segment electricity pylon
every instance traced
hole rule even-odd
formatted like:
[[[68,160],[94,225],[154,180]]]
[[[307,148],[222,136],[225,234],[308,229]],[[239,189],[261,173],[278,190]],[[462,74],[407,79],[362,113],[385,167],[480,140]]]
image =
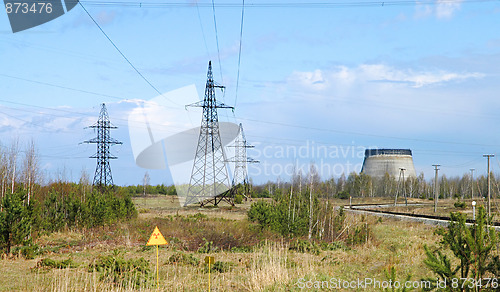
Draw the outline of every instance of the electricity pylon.
[[[193,165],[192,172],[184,206],[195,203],[199,203],[202,207],[208,203],[212,203],[216,206],[220,201],[224,200],[234,206],[233,199],[229,191],[230,185],[226,162],[226,155],[221,141],[219,127],[217,108],[235,109],[222,103],[217,103],[215,93],[216,88],[224,89],[224,86],[216,85],[213,78],[211,60],[209,62],[204,100],[190,105],[192,107],[199,107],[203,108],[202,118],[197,148]]]
[[[113,185],[113,180],[109,160],[114,159],[118,157],[111,155],[109,148],[112,145],[121,144],[123,143],[110,137],[110,129],[117,129],[117,127],[113,126],[109,120],[109,117],[104,103],[102,103],[98,121],[94,125],[87,127],[90,128],[97,129],[97,137],[83,142],[97,144],[97,152],[89,158],[97,158],[97,164],[93,181],[93,186],[102,191],[108,187]]]
[[[232,183],[233,189],[237,189],[237,186],[242,185],[243,187],[243,194],[241,194],[245,197],[245,201],[248,197],[249,191],[249,184],[247,168],[247,163],[256,163],[260,162],[248,157],[247,156],[247,148],[253,148],[254,146],[247,143],[244,133],[243,128],[241,122],[239,125],[239,131],[234,144],[235,150],[235,157],[228,162],[234,162],[235,164],[234,174]]]

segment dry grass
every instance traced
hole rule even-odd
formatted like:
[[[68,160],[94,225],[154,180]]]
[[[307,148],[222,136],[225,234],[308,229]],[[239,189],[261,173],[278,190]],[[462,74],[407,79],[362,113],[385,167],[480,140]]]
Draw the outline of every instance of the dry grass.
[[[216,260],[231,264],[231,269],[225,273],[211,272],[212,291],[301,291],[297,286],[298,279],[327,280],[333,278],[347,280],[370,277],[385,281],[384,271],[393,266],[397,268],[399,278],[405,278],[408,273],[416,280],[429,275],[423,264],[424,255],[423,244],[434,245],[438,237],[432,234],[435,228],[421,224],[387,220],[382,222],[376,217],[363,217],[348,214],[347,222],[353,226],[365,219],[371,227],[372,233],[367,243],[344,250],[323,251],[318,255],[290,251],[286,242],[275,238],[270,241],[260,239],[273,236],[264,233],[261,238],[255,238],[251,226],[239,215],[246,213],[246,206],[230,210],[226,207],[219,209],[189,209],[181,211],[166,201],[164,205],[161,197],[134,199],[139,209],[155,206],[143,213],[150,215],[128,223],[82,232],[63,232],[41,237],[37,242],[43,246],[60,247],[34,260],[14,259],[0,261],[0,291],[132,291],[128,283],[114,283],[100,280],[98,274],[87,272],[87,266],[99,255],[109,254],[113,249],[121,250],[125,258],[145,257],[154,273],[156,258],[155,248],[144,248],[145,243],[156,224],[172,244],[160,250],[160,285],[163,291],[206,291],[208,287],[208,274],[202,262],[206,255],[214,256]],[[188,242],[202,236],[226,239],[234,238],[254,246],[253,252],[244,253],[225,250],[208,254],[196,253],[191,246],[186,252],[199,259],[201,263],[197,266],[169,263],[168,259],[182,247],[183,242],[197,247],[197,242]],[[80,264],[78,268],[59,270],[34,270],[37,261],[45,257],[58,260],[70,258]],[[200,212],[209,218],[201,220],[192,220],[187,217]],[[153,279],[149,286],[134,291],[156,291]]]

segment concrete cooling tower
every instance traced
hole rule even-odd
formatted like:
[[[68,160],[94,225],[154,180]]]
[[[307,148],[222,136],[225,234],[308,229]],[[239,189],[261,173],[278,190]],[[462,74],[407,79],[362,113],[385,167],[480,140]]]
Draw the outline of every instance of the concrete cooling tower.
[[[362,172],[374,178],[383,178],[386,173],[396,178],[399,178],[401,168],[406,169],[404,173],[406,178],[412,177],[416,178],[416,173],[413,162],[411,149],[366,149],[364,160],[361,172]]]

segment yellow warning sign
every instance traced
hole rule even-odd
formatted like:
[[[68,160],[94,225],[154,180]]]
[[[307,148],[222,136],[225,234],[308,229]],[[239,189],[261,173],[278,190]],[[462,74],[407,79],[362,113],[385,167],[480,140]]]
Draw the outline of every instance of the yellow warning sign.
[[[146,245],[164,245],[168,244],[168,243],[163,236],[159,230],[157,226],[156,226],[151,236]]]

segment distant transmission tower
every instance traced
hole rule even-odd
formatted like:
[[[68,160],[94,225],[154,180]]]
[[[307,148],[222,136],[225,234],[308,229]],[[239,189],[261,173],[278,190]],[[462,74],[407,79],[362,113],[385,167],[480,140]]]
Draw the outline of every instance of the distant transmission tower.
[[[226,166],[226,158],[224,149],[221,141],[217,111],[218,108],[234,108],[221,103],[217,103],[215,95],[215,89],[218,88],[224,89],[224,86],[216,85],[213,79],[211,61],[209,61],[205,94],[203,102],[198,102],[188,106],[197,107],[203,107],[203,112],[198,143],[191,175],[190,182],[184,206],[194,203],[199,203],[202,207],[207,204],[212,203],[216,205],[223,200],[227,201],[229,204],[234,205],[232,197],[229,190],[229,178]]]
[[[247,157],[247,148],[253,148],[254,146],[247,144],[243,129],[241,122],[239,126],[239,131],[234,145],[235,149],[235,157],[228,162],[234,162],[235,164],[234,174],[232,184],[234,189],[239,185],[243,185],[244,189],[242,194],[247,200],[249,192],[249,185],[247,167],[247,163],[258,163],[259,161]]]
[[[117,157],[111,155],[109,149],[111,145],[117,144],[121,144],[123,143],[110,137],[110,129],[115,129],[117,128],[110,123],[105,104],[103,102],[98,121],[94,125],[87,127],[97,129],[97,137],[96,137],[83,143],[93,143],[97,144],[97,152],[89,158],[97,158],[97,164],[93,182],[93,186],[98,188],[102,191],[109,186],[113,186],[113,182],[109,160],[112,159],[116,159]]]

